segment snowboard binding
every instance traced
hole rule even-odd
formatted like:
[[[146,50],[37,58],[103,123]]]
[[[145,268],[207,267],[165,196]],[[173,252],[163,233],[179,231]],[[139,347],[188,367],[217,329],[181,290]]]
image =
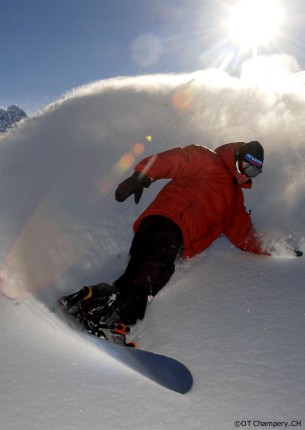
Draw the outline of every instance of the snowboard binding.
[[[99,337],[118,344],[134,348],[137,346],[134,342],[127,342],[126,339],[127,334],[130,332],[130,328],[124,324],[119,322],[116,322],[108,324],[104,323],[94,324],[89,320],[87,320],[87,326],[86,330],[91,334],[95,336]]]
[[[84,287],[80,290],[70,295],[61,297],[58,301],[58,305],[62,311],[68,318],[90,334],[121,345],[135,347],[135,343],[126,341],[126,336],[129,332],[131,328],[120,322],[118,322],[120,318],[115,308],[113,310],[112,306],[118,298],[114,287],[104,283],[91,287]]]

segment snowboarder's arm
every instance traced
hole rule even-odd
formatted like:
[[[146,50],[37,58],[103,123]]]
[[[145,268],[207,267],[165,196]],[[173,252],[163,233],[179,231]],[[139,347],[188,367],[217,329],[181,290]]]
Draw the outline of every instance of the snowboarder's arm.
[[[249,215],[246,210],[236,216],[233,223],[226,229],[224,233],[232,243],[240,249],[258,254],[263,254],[268,256],[275,255],[281,255],[283,245],[279,244],[280,251],[277,250],[276,242],[272,243],[267,243],[267,238],[256,232]],[[303,255],[303,252],[293,247],[286,244],[284,245],[285,251],[288,255],[292,255],[299,257]]]
[[[253,225],[250,217],[248,213],[244,210],[235,216],[233,221],[230,225],[224,232],[227,238],[236,246],[241,249],[245,251],[252,252],[258,254],[271,255],[268,251],[264,246],[262,242],[262,236],[257,233]]]
[[[134,174],[119,184],[115,194],[116,201],[122,202],[126,200],[130,195],[134,194],[136,203],[138,203],[143,193],[143,189],[148,187],[154,181],[161,179],[167,179],[177,177],[195,175],[197,171],[202,172],[202,163],[204,158],[209,150],[205,148],[193,145],[183,148],[175,148],[146,158],[136,165]]]
[[[209,163],[209,150],[203,147],[194,145],[189,145],[191,146],[175,148],[146,158],[135,166],[135,171],[140,172],[146,175],[153,181],[160,179],[168,179],[180,177],[195,176],[198,174],[202,175],[204,171],[203,166]]]

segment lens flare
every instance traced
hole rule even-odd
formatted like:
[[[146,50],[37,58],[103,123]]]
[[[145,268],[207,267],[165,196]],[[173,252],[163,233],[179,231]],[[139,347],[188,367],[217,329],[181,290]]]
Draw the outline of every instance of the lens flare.
[[[27,222],[5,259],[1,269],[1,277],[0,288],[2,293],[11,298],[22,298],[27,292],[34,292],[45,287],[55,281],[94,246],[91,240],[81,226],[76,224],[75,219],[69,214],[50,197],[48,195],[40,204]]]
[[[176,93],[175,94],[172,99],[172,104],[175,108],[179,110],[183,110],[189,107],[192,101],[192,96],[190,92],[185,90],[186,91],[179,91]]]
[[[132,57],[136,64],[142,67],[147,68],[157,63],[161,57],[163,48],[161,40],[157,35],[149,33],[145,33],[138,36],[131,44],[130,48]]]
[[[145,149],[144,145],[141,143],[137,143],[134,147],[133,149],[135,154],[138,155],[144,154],[143,153]]]
[[[133,154],[131,153],[125,153],[121,158],[119,161],[119,163],[122,168],[123,169],[127,169],[131,167],[134,162],[135,158]]]
[[[129,152],[122,155],[122,156],[116,164],[115,163],[114,169],[114,173],[120,175],[124,173],[126,171],[133,165],[135,161],[135,155]]]

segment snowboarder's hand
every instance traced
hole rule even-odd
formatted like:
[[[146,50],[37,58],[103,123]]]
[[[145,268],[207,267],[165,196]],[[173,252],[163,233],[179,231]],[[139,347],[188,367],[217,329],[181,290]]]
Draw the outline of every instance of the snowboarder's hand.
[[[292,250],[296,257],[297,256],[298,257],[303,256],[303,252],[299,250],[295,249],[292,249]]]
[[[298,257],[304,256],[302,251],[288,245],[283,246],[283,244],[280,244],[282,245],[278,247],[278,250],[276,246],[270,246],[267,251],[268,255],[281,255],[285,256],[286,254]]]
[[[118,202],[122,202],[126,200],[130,196],[134,193],[135,203],[138,204],[141,198],[143,192],[143,188],[147,188],[151,184],[151,180],[145,174],[138,172],[134,172],[134,174],[119,184],[115,193],[115,197]]]

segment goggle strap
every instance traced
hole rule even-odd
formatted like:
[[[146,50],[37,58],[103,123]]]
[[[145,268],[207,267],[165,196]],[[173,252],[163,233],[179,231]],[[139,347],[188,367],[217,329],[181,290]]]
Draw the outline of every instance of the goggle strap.
[[[250,153],[246,153],[244,156],[245,160],[254,165],[255,167],[262,168],[263,163],[258,159],[251,154]]]

